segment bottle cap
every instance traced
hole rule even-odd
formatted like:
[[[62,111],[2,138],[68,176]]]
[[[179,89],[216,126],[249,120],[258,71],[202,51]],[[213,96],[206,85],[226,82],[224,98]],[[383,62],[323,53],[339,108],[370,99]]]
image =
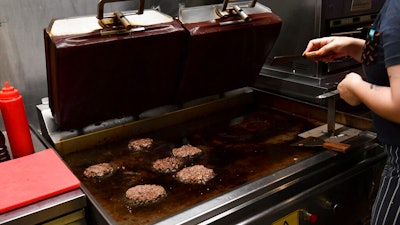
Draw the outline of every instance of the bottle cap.
[[[11,99],[19,97],[19,91],[12,86],[10,86],[9,82],[5,82],[5,88],[4,86],[0,92],[0,99],[6,100],[7,99]]]

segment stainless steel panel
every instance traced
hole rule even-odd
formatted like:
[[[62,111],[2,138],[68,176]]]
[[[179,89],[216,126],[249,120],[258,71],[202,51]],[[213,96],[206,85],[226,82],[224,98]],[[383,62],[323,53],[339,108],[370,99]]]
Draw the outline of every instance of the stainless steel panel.
[[[24,207],[4,213],[0,215],[0,224],[9,225],[34,224],[42,223],[47,221],[75,211],[83,209],[86,205],[86,198],[84,194],[81,189],[77,189],[56,196],[51,198],[46,199],[36,203],[28,205]]]
[[[269,203],[267,199],[262,199],[258,200],[250,207],[233,212],[242,215],[242,218],[228,222],[238,224],[271,224],[280,219],[297,210],[300,210],[299,224],[332,225],[342,224],[351,225],[365,225],[369,224],[371,208],[377,192],[380,176],[386,157],[382,150],[379,146],[371,146],[370,151],[375,152],[376,155],[365,159],[351,166],[345,171],[334,175],[330,178],[324,181],[311,186],[307,189],[281,201],[269,208],[264,206]],[[318,218],[314,223],[309,223],[306,213],[314,215]],[[220,219],[210,224],[226,224],[227,220]]]
[[[355,30],[364,26],[369,25],[373,22],[374,17],[378,12],[384,1],[378,0],[362,1],[369,3],[359,9],[351,8],[352,4],[358,1],[344,0],[339,1],[319,0],[310,0],[302,1],[284,0],[280,1],[266,0],[260,0],[259,2],[271,8],[273,12],[280,16],[283,21],[283,26],[279,37],[269,57],[285,55],[301,55],[310,40],[316,38],[331,35],[329,25],[331,21],[343,19],[347,23],[343,26],[342,31]],[[265,65],[265,68],[269,68],[273,71],[285,71],[296,75],[313,77],[320,77],[328,72],[333,72],[329,65],[317,64],[310,60],[300,59],[298,60],[293,60],[292,67],[285,69]],[[337,69],[354,66],[354,62],[350,62],[346,64],[345,59],[336,64]]]
[[[271,57],[285,55],[301,55],[307,45],[308,41],[316,37],[319,37],[321,33],[321,20],[322,0],[305,0],[301,1],[285,0],[276,1],[272,0],[260,0],[259,2],[271,8],[272,12],[280,16],[283,22],[282,29],[280,34],[270,54]],[[299,67],[296,74],[317,75],[319,69],[313,61],[304,59],[297,61],[302,61]]]
[[[280,1],[266,0],[259,1],[272,9],[272,11],[281,17],[283,22],[283,26],[280,34],[255,84],[255,87],[264,90],[268,90],[300,99],[316,103],[313,95],[335,89],[338,83],[350,72],[357,72],[362,73],[360,64],[351,58],[347,57],[327,63],[315,63],[311,60],[301,58],[292,60],[276,65],[270,65],[271,60],[274,56],[287,55],[298,55],[302,53],[306,47],[309,41],[315,38],[333,35],[343,35],[361,38],[365,37],[367,28],[372,24],[375,17],[383,4],[384,0],[369,0],[365,1],[353,0],[342,0],[338,1],[326,0],[310,0],[302,1],[284,0]]]

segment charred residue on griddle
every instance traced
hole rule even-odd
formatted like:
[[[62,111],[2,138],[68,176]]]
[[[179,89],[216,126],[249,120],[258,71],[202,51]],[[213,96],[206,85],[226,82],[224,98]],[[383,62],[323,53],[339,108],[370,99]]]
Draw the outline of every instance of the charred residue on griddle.
[[[119,224],[147,224],[152,223],[206,200],[213,198],[234,188],[274,172],[315,154],[315,152],[306,150],[299,151],[290,147],[290,143],[296,138],[296,134],[314,127],[315,123],[311,122],[306,119],[268,109],[260,108],[241,115],[228,118],[222,114],[217,118],[207,118],[212,124],[199,120],[197,124],[192,121],[152,133],[151,137],[155,142],[152,148],[137,152],[128,150],[127,146],[128,140],[94,149],[70,154],[64,157],[67,162],[73,162],[70,167],[109,215]],[[181,146],[185,144],[190,144],[201,148],[204,152],[199,157],[186,162],[186,166],[200,164],[213,169],[216,176],[204,185],[194,184],[183,184],[175,180],[172,174],[158,173],[152,169],[152,164],[155,160],[170,156],[173,148]],[[162,185],[167,190],[167,196],[153,204],[137,207],[128,207],[124,198],[124,194],[127,189],[135,185],[148,183]],[[94,183],[82,177],[82,173],[85,168],[99,162],[119,162],[122,168],[113,175],[100,183]],[[282,134],[288,134],[287,138],[283,139]]]

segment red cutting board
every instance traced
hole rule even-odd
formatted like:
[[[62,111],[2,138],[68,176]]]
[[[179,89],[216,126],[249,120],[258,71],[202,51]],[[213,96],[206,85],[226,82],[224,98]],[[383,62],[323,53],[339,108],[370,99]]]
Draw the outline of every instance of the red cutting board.
[[[0,190],[1,194],[0,203],[0,213],[1,213],[27,205],[80,187],[80,182],[74,174],[69,169],[55,152],[53,149],[47,149],[42,151],[19,158],[0,163]]]

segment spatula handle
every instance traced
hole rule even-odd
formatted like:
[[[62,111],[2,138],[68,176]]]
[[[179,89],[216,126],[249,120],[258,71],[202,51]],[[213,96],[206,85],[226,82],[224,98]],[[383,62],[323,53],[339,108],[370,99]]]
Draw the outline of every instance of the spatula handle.
[[[305,53],[302,55],[302,56],[306,58],[311,59],[318,58],[320,55],[318,51],[313,51]]]
[[[350,145],[345,143],[331,142],[324,142],[323,145],[324,148],[340,152],[344,153],[348,152],[347,151],[350,147]]]

